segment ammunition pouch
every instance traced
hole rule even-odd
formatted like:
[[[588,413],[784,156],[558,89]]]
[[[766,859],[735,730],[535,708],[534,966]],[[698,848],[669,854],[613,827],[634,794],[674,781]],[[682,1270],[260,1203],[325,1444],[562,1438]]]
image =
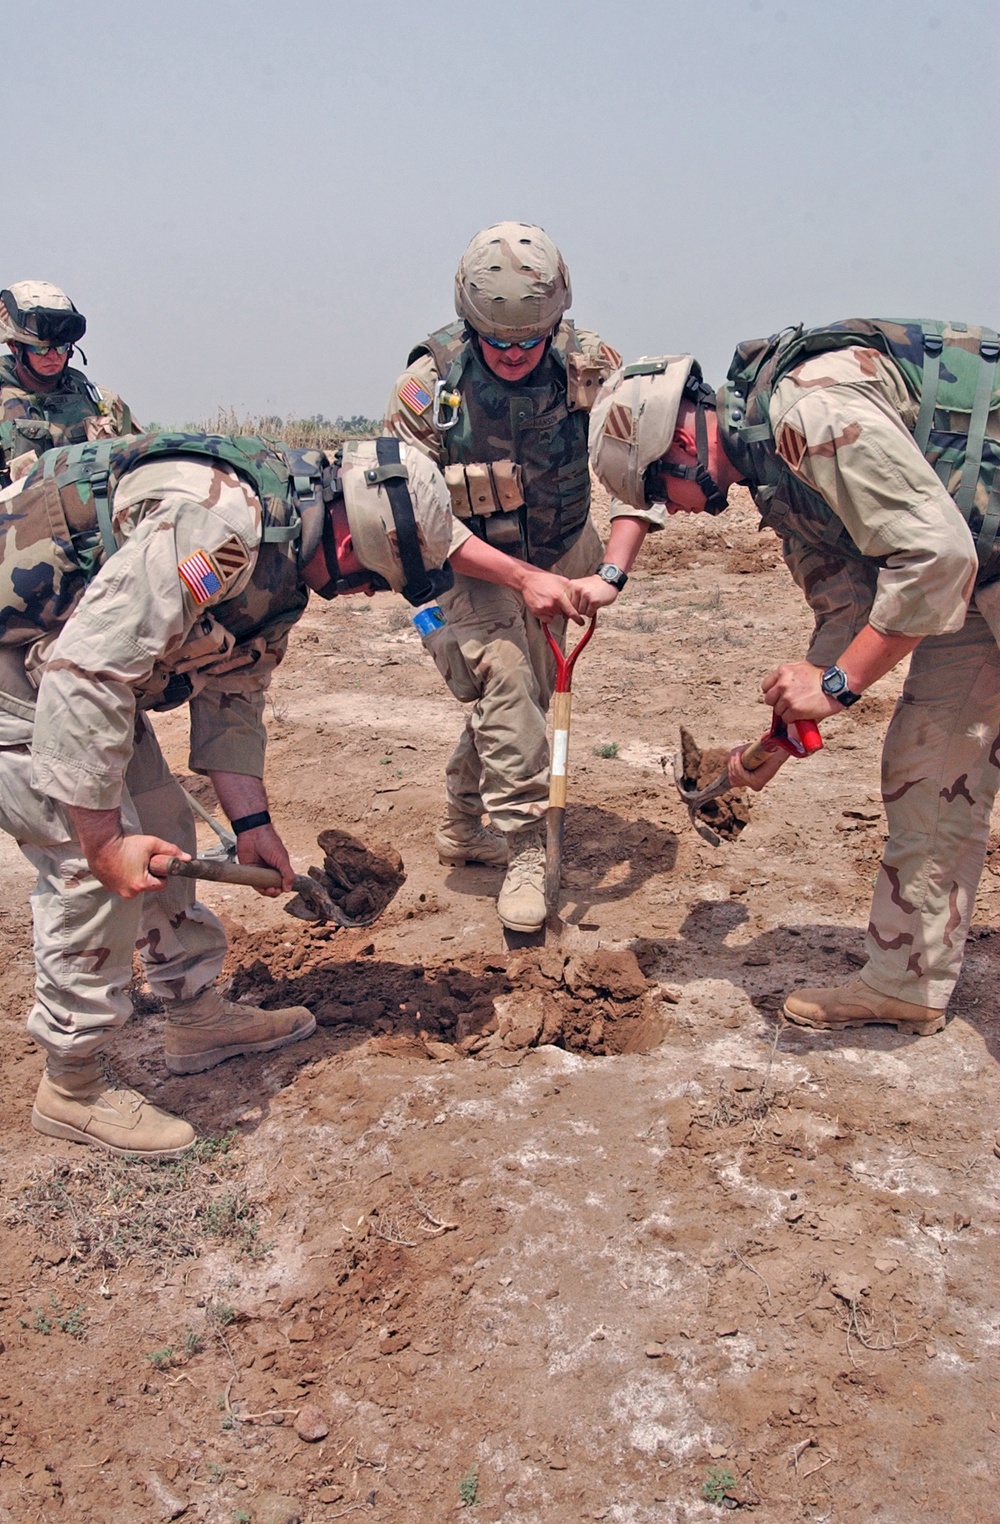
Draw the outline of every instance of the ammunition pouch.
[[[607,369],[597,359],[590,357],[581,350],[571,350],[566,354],[567,406],[570,411],[590,411]]]
[[[466,521],[472,517],[511,513],[524,506],[521,466],[513,461],[503,460],[494,462],[462,464],[458,462],[447,465],[444,473],[451,500],[452,510],[456,517]]]

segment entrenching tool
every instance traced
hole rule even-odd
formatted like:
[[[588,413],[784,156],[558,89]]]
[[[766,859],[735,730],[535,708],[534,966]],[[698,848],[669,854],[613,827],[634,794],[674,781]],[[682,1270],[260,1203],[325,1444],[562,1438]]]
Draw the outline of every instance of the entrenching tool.
[[[561,880],[563,839],[567,790],[567,768],[572,696],[571,685],[574,666],[593,634],[597,624],[594,614],[586,631],[567,657],[553,638],[548,624],[543,624],[545,635],[556,662],[557,677],[553,700],[553,729],[547,823],[545,889],[546,906],[550,916],[557,917]]]
[[[194,858],[188,861],[157,854],[150,859],[149,871],[158,877],[178,876],[263,889],[282,888],[281,876],[276,869],[260,865],[246,865],[232,862]],[[331,922],[343,928],[360,928],[371,924],[381,912],[357,919],[350,918],[334,902],[323,886],[314,877],[298,873],[293,880],[293,890],[300,902],[291,901],[283,908],[298,918],[314,922]]]
[[[818,727],[813,720],[802,720],[787,726],[772,711],[772,723],[769,732],[758,741],[750,744],[741,754],[742,766],[751,773],[763,765],[774,752],[783,751],[794,757],[803,758],[823,748],[823,743]],[[728,771],[724,769],[713,782],[699,789],[689,789],[684,786],[683,759],[678,752],[673,759],[674,780],[681,798],[687,807],[691,822],[700,835],[712,846],[720,845],[720,837],[707,823],[697,818],[697,809],[733,790]]]

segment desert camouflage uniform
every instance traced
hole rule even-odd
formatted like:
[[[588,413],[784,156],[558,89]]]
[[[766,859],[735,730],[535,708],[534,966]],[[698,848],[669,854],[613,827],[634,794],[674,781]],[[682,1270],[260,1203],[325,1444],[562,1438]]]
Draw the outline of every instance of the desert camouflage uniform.
[[[812,356],[789,372],[774,389],[769,412],[776,450],[797,480],[818,494],[833,513],[824,527],[807,509],[764,503],[764,517],[782,533],[786,561],[816,614],[816,629],[806,659],[822,667],[835,663],[866,621],[882,633],[920,636],[883,750],[883,794],[890,832],[873,899],[863,979],[882,995],[943,1010],[958,977],[976,889],[985,855],[991,807],[1000,779],[1000,584],[991,563],[980,573],[973,536],[950,494],[912,437],[919,406],[900,364],[869,348],[856,346]],[[987,438],[1000,441],[1000,411],[990,413]],[[944,473],[952,493],[958,478]]]
[[[125,900],[107,891],[91,873],[64,811],[65,804],[100,810],[120,807],[126,830],[158,835],[194,852],[194,820],[183,791],[170,775],[140,704],[162,698],[168,676],[181,671],[192,681],[190,767],[199,773],[220,770],[262,777],[264,756],[263,693],[308,596],[289,556],[261,557],[261,505],[252,488],[233,471],[188,458],[141,464],[122,478],[111,496],[113,531],[120,548],[86,587],[70,578],[56,542],[27,538],[27,525],[39,519],[24,510],[32,492],[48,493],[50,513],[72,520],[81,505],[65,492],[60,506],[51,499],[57,484],[37,471],[0,496],[6,531],[0,578],[8,602],[6,643],[0,646],[0,825],[17,840],[39,874],[33,900],[37,980],[29,1031],[51,1053],[80,1058],[98,1049],[128,1016],[132,952],[138,946],[153,991],[167,1000],[189,1000],[218,976],[225,951],[225,933],[214,915],[195,900],[192,881],[171,878],[161,892]],[[220,582],[217,592],[197,600],[178,568],[200,552],[209,558]],[[31,637],[29,626],[46,594],[63,604],[50,634]],[[9,604],[12,587],[28,593],[20,631]]]
[[[139,428],[122,398],[115,393],[96,386],[80,370],[66,366],[53,390],[32,392],[26,389],[18,375],[13,354],[0,358],[0,487],[8,485],[11,479],[25,474],[38,456],[48,449],[63,445],[138,432]]]
[[[483,362],[459,321],[417,345],[389,400],[384,431],[420,448],[444,470],[456,502],[455,468],[513,462],[520,470],[521,509],[464,515],[457,523],[453,550],[471,532],[539,568],[572,578],[589,574],[601,559],[601,541],[589,517],[590,485],[587,452],[588,415],[598,384],[621,361],[597,335],[563,321],[545,359],[521,381],[508,384],[494,375]],[[494,825],[507,834],[523,829],[545,813],[548,788],[546,713],[555,681],[554,663],[541,626],[514,591],[457,573],[453,590],[439,599],[447,618],[447,633],[430,641],[438,666],[456,697],[472,704],[462,736],[445,770],[449,811],[479,819],[485,807]],[[456,427],[439,433],[431,419],[437,381],[443,380],[462,398]],[[554,638],[564,641],[565,620],[551,625]]]

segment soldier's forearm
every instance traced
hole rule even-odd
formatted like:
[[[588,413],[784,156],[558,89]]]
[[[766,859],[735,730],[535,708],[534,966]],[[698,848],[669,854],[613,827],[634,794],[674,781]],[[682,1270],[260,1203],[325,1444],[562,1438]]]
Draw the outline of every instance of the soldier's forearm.
[[[845,673],[851,690],[860,693],[864,691],[911,653],[920,642],[920,637],[880,632],[868,623],[849,644],[837,663]]]
[[[75,837],[79,842],[89,862],[93,862],[103,848],[124,835],[119,808],[98,810],[66,804],[65,809]]]
[[[504,553],[475,536],[471,536],[450,555],[450,562],[454,570],[464,575],[522,591],[526,581],[535,569],[526,562]]]
[[[262,779],[249,775],[220,770],[210,772],[210,777],[223,810],[230,820],[268,811],[268,798]]]

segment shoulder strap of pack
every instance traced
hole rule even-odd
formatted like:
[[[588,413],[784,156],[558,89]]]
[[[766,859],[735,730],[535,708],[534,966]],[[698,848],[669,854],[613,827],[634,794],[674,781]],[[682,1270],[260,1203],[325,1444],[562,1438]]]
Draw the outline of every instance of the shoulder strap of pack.
[[[88,484],[92,495],[97,523],[106,557],[112,556],[118,548],[113,531],[109,498],[112,457],[116,440],[100,440],[73,448],[72,459],[59,470],[60,463],[65,461],[64,451],[48,451],[41,457],[42,477],[53,477],[58,491],[84,481]]]

